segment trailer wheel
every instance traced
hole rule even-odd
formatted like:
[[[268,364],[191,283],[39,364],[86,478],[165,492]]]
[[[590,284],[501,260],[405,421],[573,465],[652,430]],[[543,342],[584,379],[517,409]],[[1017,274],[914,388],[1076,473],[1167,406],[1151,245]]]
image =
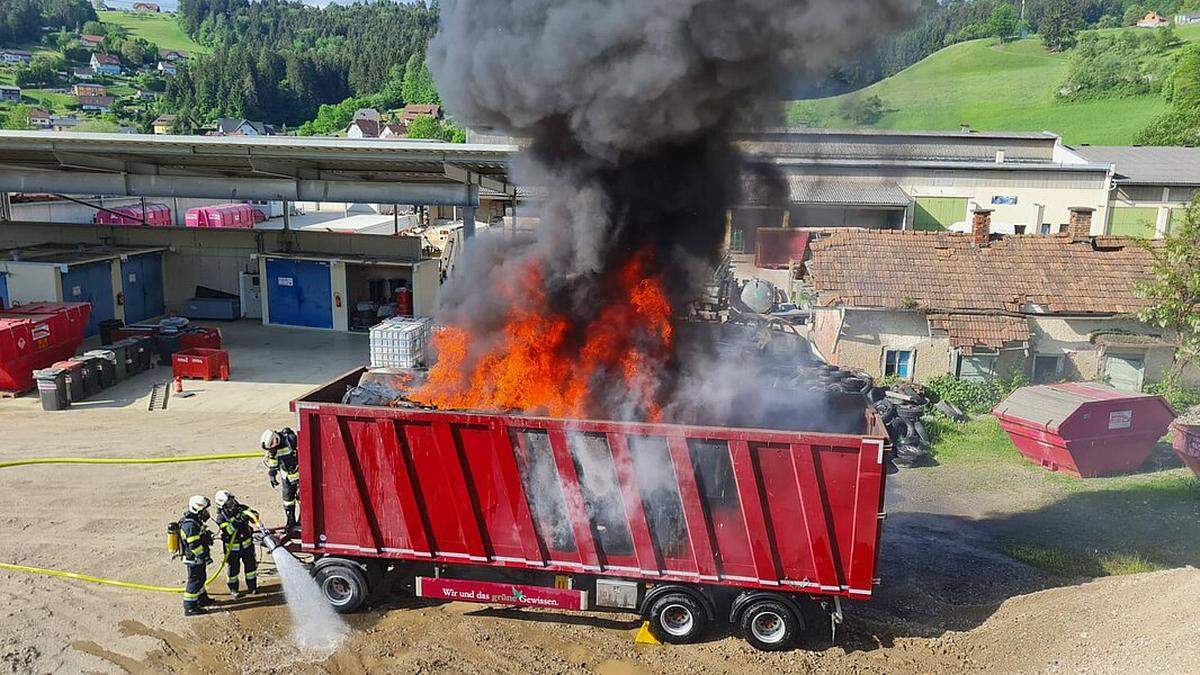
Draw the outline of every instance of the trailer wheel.
[[[334,610],[340,613],[350,613],[356,611],[364,604],[369,592],[368,582],[362,571],[350,563],[337,562],[321,566],[314,572],[314,577],[322,593]]]
[[[650,631],[661,641],[674,644],[685,644],[694,642],[703,632],[707,624],[707,616],[704,610],[696,600],[684,593],[669,593],[654,601],[649,613]]]
[[[754,602],[742,612],[741,627],[744,637],[751,646],[763,651],[778,651],[790,649],[801,629],[801,625],[791,608],[779,601],[770,599],[762,599]]]

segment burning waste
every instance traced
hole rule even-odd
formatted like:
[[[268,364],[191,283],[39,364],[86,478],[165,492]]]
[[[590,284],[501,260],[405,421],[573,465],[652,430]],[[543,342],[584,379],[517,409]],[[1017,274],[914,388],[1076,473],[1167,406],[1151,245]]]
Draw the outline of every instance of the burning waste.
[[[437,320],[447,327],[434,338],[438,361],[410,399],[433,407],[524,411],[533,414],[672,421],[691,416],[728,417],[729,392],[769,380],[752,361],[723,368],[711,340],[688,340],[677,329],[677,320],[710,277],[723,249],[726,211],[737,197],[744,164],[728,138],[735,124],[761,119],[771,106],[772,93],[783,78],[815,74],[905,19],[917,4],[914,0],[612,0],[449,0],[442,5],[441,30],[430,46],[429,63],[448,109],[469,126],[501,129],[529,141],[515,174],[519,183],[543,188],[536,237],[484,235],[471,243],[460,271],[442,287]]]

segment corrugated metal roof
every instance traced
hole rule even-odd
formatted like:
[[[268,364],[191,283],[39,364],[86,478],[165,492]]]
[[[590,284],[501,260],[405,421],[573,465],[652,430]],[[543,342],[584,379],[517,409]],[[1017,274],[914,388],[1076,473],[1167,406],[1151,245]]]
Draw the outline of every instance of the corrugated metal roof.
[[[793,175],[788,177],[789,198],[792,203],[799,204],[822,205],[878,206],[908,207],[912,200],[895,182],[864,182],[829,180]]]
[[[1115,165],[1115,180],[1119,183],[1131,185],[1176,185],[1189,186],[1200,185],[1200,148],[1183,147],[1117,146],[1078,146],[1070,149],[1091,163],[1106,163]]]

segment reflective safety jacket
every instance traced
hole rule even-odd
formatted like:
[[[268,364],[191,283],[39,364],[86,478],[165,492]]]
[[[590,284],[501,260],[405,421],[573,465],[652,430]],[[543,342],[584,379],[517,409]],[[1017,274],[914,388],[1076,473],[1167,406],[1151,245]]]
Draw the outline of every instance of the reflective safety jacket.
[[[266,460],[269,476],[273,478],[282,471],[286,479],[293,482],[299,480],[299,468],[297,448],[297,437],[294,431],[288,427],[279,432],[282,442],[282,447],[267,451]]]
[[[189,511],[184,514],[179,523],[182,542],[183,556],[187,564],[204,565],[212,562],[210,548],[213,542],[212,534],[205,526],[197,515]]]
[[[253,544],[252,534],[254,529],[252,521],[257,518],[257,513],[245,505],[238,503],[232,508],[219,508],[215,517],[216,522],[220,530],[220,535],[225,546],[229,551],[234,552],[252,548]]]

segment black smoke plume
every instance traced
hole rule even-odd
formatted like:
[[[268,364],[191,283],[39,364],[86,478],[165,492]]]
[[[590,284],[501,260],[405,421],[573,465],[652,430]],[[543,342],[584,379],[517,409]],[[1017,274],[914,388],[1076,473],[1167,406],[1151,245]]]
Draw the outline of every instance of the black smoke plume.
[[[540,187],[539,225],[532,241],[480,237],[459,269],[465,272],[443,286],[438,318],[484,336],[497,330],[504,309],[488,290],[491,279],[515,274],[521,262],[535,255],[544,261],[546,293],[563,315],[585,326],[605,300],[603,280],[634,253],[651,246],[673,307],[679,309],[695,298],[722,250],[726,211],[737,199],[742,160],[731,144],[729,131],[747,119],[758,119],[775,104],[771,93],[787,78],[819,76],[823,69],[904,23],[917,8],[918,0],[443,0],[440,32],[429,45],[428,62],[448,111],[467,126],[499,129],[530,141],[515,175],[519,184]]]

